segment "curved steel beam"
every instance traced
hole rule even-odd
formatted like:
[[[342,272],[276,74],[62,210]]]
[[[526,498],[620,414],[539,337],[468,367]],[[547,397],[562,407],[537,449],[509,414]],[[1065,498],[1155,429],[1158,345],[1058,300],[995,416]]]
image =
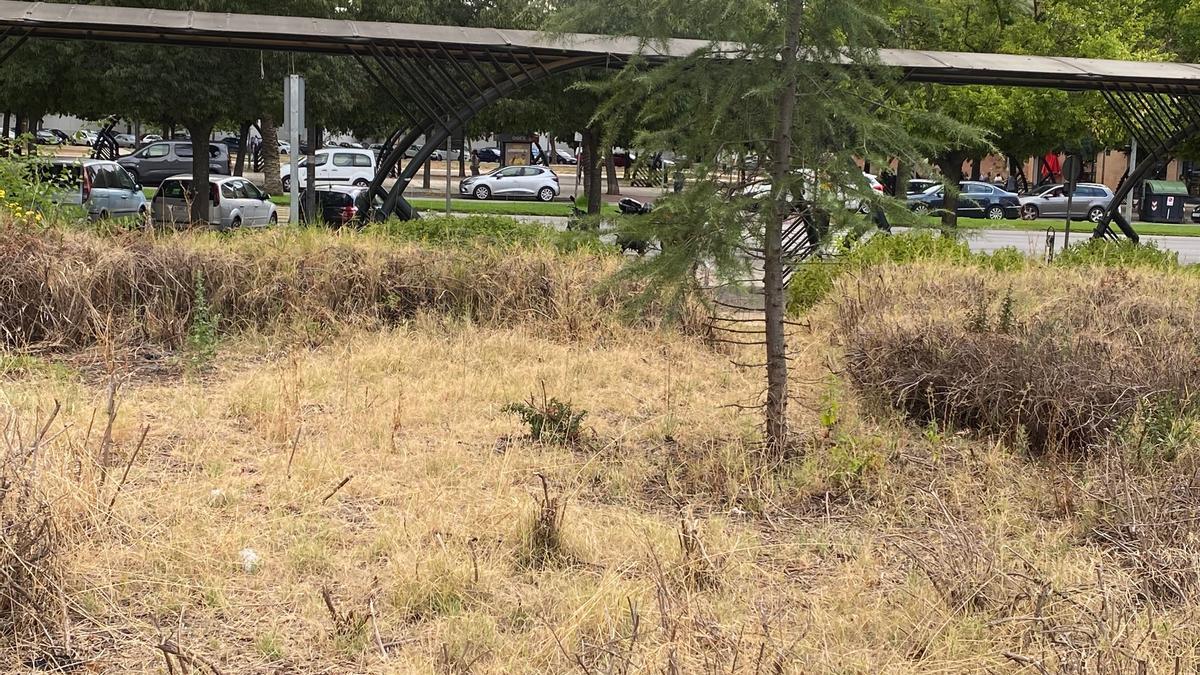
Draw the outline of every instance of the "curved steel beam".
[[[446,114],[446,119],[431,122],[424,132],[426,139],[424,146],[408,164],[390,190],[385,201],[384,212],[390,216],[399,206],[398,216],[406,220],[416,216],[416,211],[411,208],[403,198],[403,194],[421,166],[427,161],[434,151],[442,146],[458,125],[454,120],[469,120],[486,106],[526,86],[556,74],[576,69],[594,66],[602,66],[612,61],[606,55],[585,55],[566,58],[549,63],[537,70],[522,69],[521,73],[513,74],[483,90],[482,95],[474,97],[465,108]],[[399,143],[392,153],[403,152]],[[416,135],[405,145],[405,149],[415,141]],[[414,128],[408,135],[417,134],[418,129]],[[381,180],[377,173],[376,180]]]
[[[1162,162],[1169,159],[1174,148],[1200,133],[1200,120],[1192,120],[1187,126],[1171,134],[1163,145],[1154,148],[1119,185],[1105,215],[1097,225],[1093,232],[1093,238],[1104,238],[1110,231],[1110,223],[1115,222],[1118,228],[1135,244],[1140,238],[1130,223],[1119,211],[1121,205],[1139,182]]]

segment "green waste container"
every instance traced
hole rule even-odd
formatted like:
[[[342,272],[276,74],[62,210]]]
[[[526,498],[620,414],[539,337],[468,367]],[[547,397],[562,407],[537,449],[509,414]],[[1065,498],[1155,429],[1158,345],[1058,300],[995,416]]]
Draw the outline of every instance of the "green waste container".
[[[1180,181],[1149,180],[1144,182],[1142,196],[1140,202],[1140,220],[1147,222],[1172,223],[1182,223],[1184,219],[1184,204],[1189,195],[1186,184]]]

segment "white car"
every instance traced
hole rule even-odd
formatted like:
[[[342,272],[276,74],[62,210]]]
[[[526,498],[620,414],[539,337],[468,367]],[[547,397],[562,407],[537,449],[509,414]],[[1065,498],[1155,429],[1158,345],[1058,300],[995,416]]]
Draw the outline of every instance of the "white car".
[[[375,155],[370,149],[338,148],[321,148],[313,154],[317,185],[351,185],[362,187],[370,185],[375,176]],[[291,180],[291,168],[289,164],[281,167],[281,181],[285,191],[290,190]],[[307,187],[307,171],[306,167],[307,157],[300,158],[300,188]]]
[[[220,229],[237,228],[243,226],[258,226],[275,225],[278,221],[277,211],[268,194],[243,177],[212,175],[207,193],[210,200],[209,224]],[[191,223],[191,211],[192,175],[180,174],[168,178],[162,182],[151,202],[151,215],[155,223],[167,225],[187,225]]]
[[[490,173],[465,179],[460,184],[459,192],[463,195],[470,195],[481,201],[494,197],[533,197],[543,202],[550,202],[559,194],[559,177],[549,168],[542,166],[509,166],[496,169]]]

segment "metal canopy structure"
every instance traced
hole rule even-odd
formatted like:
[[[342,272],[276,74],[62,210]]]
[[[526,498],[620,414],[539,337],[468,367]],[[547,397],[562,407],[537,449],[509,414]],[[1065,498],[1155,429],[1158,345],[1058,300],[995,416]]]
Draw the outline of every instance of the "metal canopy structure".
[[[622,67],[635,57],[651,66],[713,48],[710,41],[678,39],[663,41],[585,34],[549,35],[532,31],[373,22],[281,16],[250,15],[0,0],[0,64],[29,38],[77,39],[197,47],[292,51],[353,56],[394,101],[410,123],[393,133],[381,154],[373,192],[386,195],[385,208],[406,218],[416,214],[402,196],[417,170],[446,139],[488,104],[551,75],[584,67]],[[874,66],[897,70],[905,81],[954,85],[987,85],[1052,88],[1069,91],[1100,91],[1139,142],[1152,150],[1143,166],[1149,167],[1168,157],[1178,144],[1200,131],[1200,64],[1122,61],[1055,57],[882,49]],[[1096,236],[1107,234],[1109,217],[1132,239],[1138,236],[1117,213],[1119,203],[1142,175],[1126,176]],[[406,166],[395,185],[385,193],[382,183],[420,136],[426,136],[426,144]],[[738,46],[726,44],[717,49],[735,56]]]

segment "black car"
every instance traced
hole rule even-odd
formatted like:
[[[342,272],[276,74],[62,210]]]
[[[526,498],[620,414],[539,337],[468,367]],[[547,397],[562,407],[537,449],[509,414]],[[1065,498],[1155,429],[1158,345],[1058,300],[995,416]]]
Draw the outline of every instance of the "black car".
[[[367,207],[369,188],[350,186],[317,186],[315,196],[322,221],[335,227],[340,227],[356,221]],[[382,221],[382,201],[377,195],[371,205],[368,220]],[[306,204],[306,189],[301,189],[300,205]]]
[[[1006,219],[1018,219],[1020,215],[1020,201],[1017,195],[983,182],[965,181],[959,184],[959,192],[956,212],[958,216],[984,218],[995,220]],[[908,196],[907,204],[914,213],[923,215],[943,212],[944,188],[940,185],[936,185],[919,194]]]
[[[500,151],[496,148],[492,147],[487,147],[475,150],[480,162],[499,163],[501,159]]]

